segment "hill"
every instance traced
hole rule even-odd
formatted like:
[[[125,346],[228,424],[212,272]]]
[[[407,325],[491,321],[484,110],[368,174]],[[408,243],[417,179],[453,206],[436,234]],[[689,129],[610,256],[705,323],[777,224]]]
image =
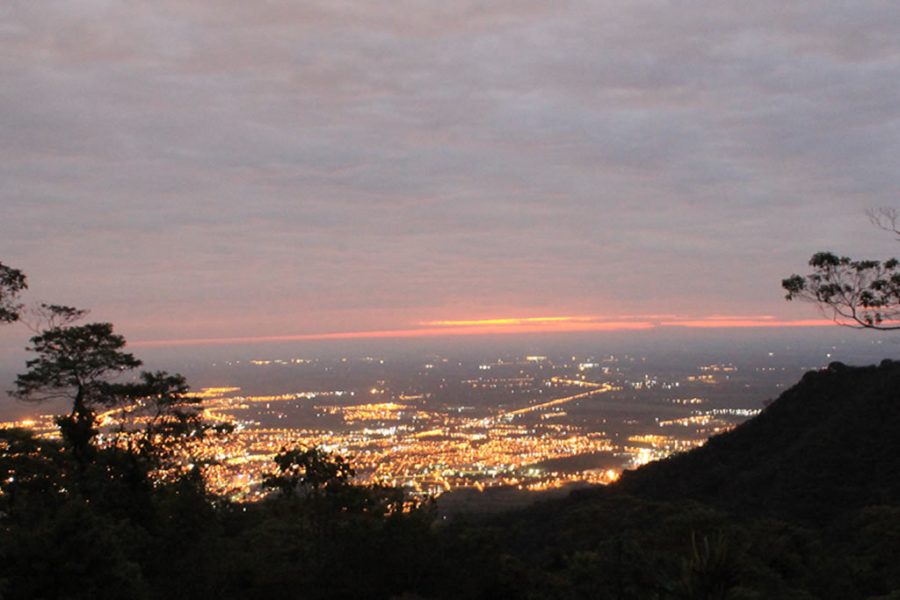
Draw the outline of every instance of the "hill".
[[[704,447],[626,473],[617,486],[618,490],[643,497],[669,500],[688,498],[744,514],[768,515],[805,523],[820,523],[868,505],[900,504],[900,362],[884,361],[880,366],[850,367],[835,362],[823,371],[807,373],[799,383],[781,395],[759,415],[727,433],[712,438]]]
[[[446,577],[437,588],[436,597],[581,598],[718,598],[879,600],[900,599],[900,475],[900,363],[887,361],[876,367],[848,367],[838,363],[806,375],[757,416],[729,432],[712,438],[705,446],[628,473],[614,486],[575,491],[571,495],[507,514],[454,523],[437,540],[454,551],[444,550]],[[453,578],[451,573],[468,573],[467,579]]]

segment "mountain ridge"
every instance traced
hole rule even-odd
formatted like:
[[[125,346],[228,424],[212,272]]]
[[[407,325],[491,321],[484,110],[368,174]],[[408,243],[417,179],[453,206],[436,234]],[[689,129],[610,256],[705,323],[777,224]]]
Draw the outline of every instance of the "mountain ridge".
[[[775,516],[801,522],[822,522],[867,505],[900,503],[900,386],[900,362],[886,360],[877,366],[853,367],[834,362],[825,369],[806,373],[799,383],[784,392],[755,417],[728,432],[715,436],[701,447],[623,474],[613,489],[644,497],[669,500],[689,499],[744,513]]]

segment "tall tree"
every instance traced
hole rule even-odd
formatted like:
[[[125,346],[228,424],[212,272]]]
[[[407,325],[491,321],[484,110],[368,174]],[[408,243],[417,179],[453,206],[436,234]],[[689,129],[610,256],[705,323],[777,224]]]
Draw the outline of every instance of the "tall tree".
[[[21,292],[27,288],[27,281],[25,275],[19,270],[8,266],[0,262],[0,323],[9,323],[17,321],[20,317],[20,313],[22,306],[18,301],[18,297]]]
[[[78,460],[83,462],[90,456],[92,439],[96,435],[95,422],[96,409],[116,402],[120,396],[112,392],[112,377],[139,367],[142,363],[131,354],[123,351],[126,342],[122,336],[115,334],[111,323],[92,323],[84,325],[67,325],[50,327],[32,338],[28,351],[38,354],[36,358],[26,361],[27,372],[18,375],[11,395],[23,401],[40,402],[53,399],[63,399],[71,402],[71,412],[58,420],[63,439]]]

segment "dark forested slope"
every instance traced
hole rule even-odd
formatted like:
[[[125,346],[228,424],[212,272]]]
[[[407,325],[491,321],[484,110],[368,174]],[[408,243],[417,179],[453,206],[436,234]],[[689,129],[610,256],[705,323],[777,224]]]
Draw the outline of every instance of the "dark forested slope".
[[[876,367],[848,367],[838,364],[806,375],[756,417],[694,450],[627,473],[617,485],[574,492],[567,498],[542,502],[530,508],[473,522],[453,524],[438,539],[462,550],[445,563],[448,571],[470,573],[467,579],[446,578],[438,588],[441,597],[580,598],[660,599],[667,598],[826,598],[835,600],[900,598],[900,465],[900,363],[886,361]]]
[[[630,494],[659,499],[689,498],[743,513],[764,514],[804,522],[819,522],[867,505],[900,504],[900,362],[885,361],[878,367],[848,367],[836,362],[823,371],[807,373],[800,382],[771,403],[761,414],[728,433],[711,438],[705,446],[625,474],[617,488]]]

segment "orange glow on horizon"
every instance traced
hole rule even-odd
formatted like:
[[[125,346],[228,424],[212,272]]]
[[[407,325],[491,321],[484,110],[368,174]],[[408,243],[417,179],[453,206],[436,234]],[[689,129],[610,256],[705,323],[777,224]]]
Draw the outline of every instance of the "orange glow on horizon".
[[[774,317],[740,318],[715,317],[703,319],[660,322],[661,327],[708,328],[748,328],[759,327],[766,328],[789,327],[810,327],[835,326],[835,322],[831,320],[821,319],[794,320],[784,321],[775,320]]]
[[[537,333],[555,333],[647,330],[666,327],[709,329],[714,328],[750,328],[757,327],[774,328],[813,327],[834,326],[833,321],[821,319],[817,320],[779,320],[769,315],[750,317],[731,317],[715,315],[703,318],[658,321],[642,320],[630,320],[626,317],[618,317],[614,320],[603,320],[598,317],[576,316],[504,318],[472,320],[435,321],[422,323],[425,327],[400,329],[258,336],[148,340],[132,342],[131,346],[140,347],[192,346],[197,345],[231,345],[247,343],[408,338]]]
[[[501,318],[474,320],[448,320],[424,322],[420,325],[429,326],[453,327],[468,326],[497,325],[517,325],[535,323],[583,322],[590,322],[600,320],[596,317],[586,316],[555,316],[551,317],[523,317]]]

